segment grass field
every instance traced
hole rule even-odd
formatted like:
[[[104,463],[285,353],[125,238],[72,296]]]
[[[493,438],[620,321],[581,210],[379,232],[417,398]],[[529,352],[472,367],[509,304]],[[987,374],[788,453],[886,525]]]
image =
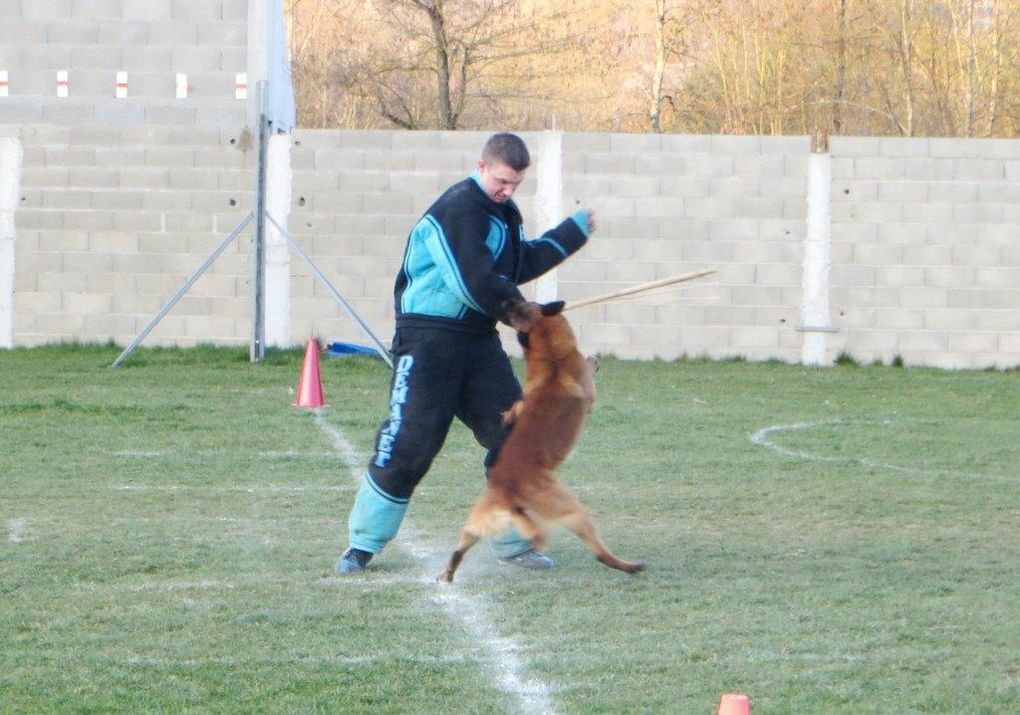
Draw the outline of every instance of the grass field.
[[[140,350],[121,368],[109,369],[117,348],[69,346],[0,352],[0,712],[105,712],[712,713],[724,691],[748,693],[755,713],[1017,713],[1020,698],[1020,372],[953,372],[847,365],[819,370],[776,364],[602,361],[598,401],[580,445],[560,473],[596,517],[604,539],[621,557],[647,560],[650,571],[634,578],[602,568],[569,533],[555,536],[548,551],[561,567],[533,574],[497,565],[485,546],[472,550],[452,587],[434,582],[481,487],[481,449],[458,427],[417,493],[400,537],[364,574],[340,579],[331,569],[346,540],[344,522],[376,428],[385,414],[388,373],[382,361],[368,358],[323,359],[322,375],[329,406],[318,413],[291,407],[301,362],[300,351],[272,353],[264,364],[248,365],[246,349]]]

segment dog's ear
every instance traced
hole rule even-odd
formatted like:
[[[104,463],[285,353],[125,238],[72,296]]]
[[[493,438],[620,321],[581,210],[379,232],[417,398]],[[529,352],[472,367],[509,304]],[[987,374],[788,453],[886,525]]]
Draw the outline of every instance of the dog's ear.
[[[562,312],[565,306],[565,301],[554,301],[541,306],[541,311],[542,315],[547,317],[557,315]]]

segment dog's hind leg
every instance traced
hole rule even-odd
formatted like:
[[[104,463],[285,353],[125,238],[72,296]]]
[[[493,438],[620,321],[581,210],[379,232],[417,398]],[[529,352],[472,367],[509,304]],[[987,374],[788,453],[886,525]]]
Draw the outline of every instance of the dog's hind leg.
[[[646,570],[646,565],[641,562],[630,562],[622,560],[609,551],[597,534],[592,521],[588,514],[581,510],[563,518],[559,521],[580,538],[602,564],[631,574]]]
[[[492,518],[496,506],[494,493],[488,487],[483,493],[469,515],[461,532],[460,540],[447,565],[445,570],[438,580],[452,581],[455,573],[467,551],[478,542],[482,535],[487,533],[487,527]]]
[[[583,507],[571,493],[561,485],[555,484],[553,498],[548,502],[547,509],[554,510],[555,514],[547,512],[548,517],[563,525],[577,536],[603,565],[632,574],[646,570],[646,564],[639,562],[630,562],[620,559],[610,552],[597,534],[594,523]]]
[[[462,531],[460,541],[456,549],[452,554],[445,570],[438,580],[444,580],[447,582],[452,582],[455,572],[459,566],[465,554],[470,548],[476,544],[480,536],[466,528]]]

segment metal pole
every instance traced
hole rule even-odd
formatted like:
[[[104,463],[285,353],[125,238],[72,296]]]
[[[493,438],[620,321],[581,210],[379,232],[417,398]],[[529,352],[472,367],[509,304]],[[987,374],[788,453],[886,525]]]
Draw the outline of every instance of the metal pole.
[[[255,213],[256,225],[253,246],[252,265],[253,287],[253,322],[250,353],[250,362],[260,362],[265,356],[265,262],[267,155],[268,134],[267,101],[267,81],[261,79],[257,84],[257,99],[259,108],[258,127],[258,161],[256,182]]]
[[[185,283],[150,322],[126,348],[112,364],[111,367],[118,367],[134,350],[146,336],[173,307],[238,234],[253,220],[253,214],[249,213],[242,221],[207,258],[203,264],[189,277]]]
[[[316,276],[328,289],[347,312],[358,324],[369,337],[375,345],[376,351],[392,369],[393,365],[389,352],[368,326],[357,314],[351,306],[318,268],[293,236],[276,221],[272,216],[267,214],[268,219],[290,243]]]

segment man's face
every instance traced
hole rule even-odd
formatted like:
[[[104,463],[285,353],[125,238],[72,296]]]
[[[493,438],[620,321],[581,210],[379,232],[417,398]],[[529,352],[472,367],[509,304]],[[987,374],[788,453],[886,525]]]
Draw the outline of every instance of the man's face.
[[[526,169],[519,172],[500,162],[487,162],[481,159],[478,164],[478,171],[481,182],[488,196],[497,203],[504,203],[511,199],[517,188],[525,177]]]

